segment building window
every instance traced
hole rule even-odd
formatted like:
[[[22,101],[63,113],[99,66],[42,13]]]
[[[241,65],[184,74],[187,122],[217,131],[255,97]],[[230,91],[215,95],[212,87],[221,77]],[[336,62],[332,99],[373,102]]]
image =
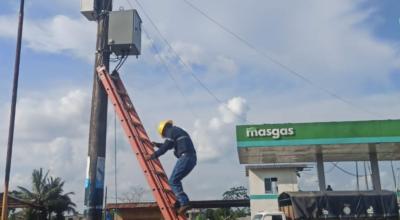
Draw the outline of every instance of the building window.
[[[266,178],[264,179],[265,191],[266,194],[277,194],[278,192],[278,187],[277,183],[278,179],[276,177],[272,177],[270,178]]]

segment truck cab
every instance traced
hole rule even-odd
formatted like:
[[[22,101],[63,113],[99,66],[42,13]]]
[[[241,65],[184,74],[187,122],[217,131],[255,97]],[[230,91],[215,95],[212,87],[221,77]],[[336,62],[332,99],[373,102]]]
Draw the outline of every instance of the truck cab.
[[[253,216],[252,220],[286,220],[286,218],[283,212],[260,212]]]

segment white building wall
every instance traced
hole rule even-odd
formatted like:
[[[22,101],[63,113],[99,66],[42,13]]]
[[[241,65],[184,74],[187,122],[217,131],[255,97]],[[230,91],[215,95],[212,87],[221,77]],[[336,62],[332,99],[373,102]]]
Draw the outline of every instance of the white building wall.
[[[278,195],[283,192],[287,192],[298,191],[298,182],[295,168],[273,168],[259,169],[249,169],[249,187],[251,212],[252,216],[258,212],[263,211],[279,211],[277,199]],[[265,192],[264,178],[277,178],[278,193],[274,194],[269,194]]]

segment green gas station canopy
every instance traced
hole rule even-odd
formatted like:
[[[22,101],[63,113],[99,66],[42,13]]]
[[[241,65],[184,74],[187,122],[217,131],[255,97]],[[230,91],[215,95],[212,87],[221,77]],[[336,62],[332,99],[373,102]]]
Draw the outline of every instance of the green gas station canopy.
[[[378,160],[396,160],[400,159],[400,120],[381,120],[379,121],[360,121],[338,122],[295,123],[277,124],[241,125],[236,127],[237,144],[240,163],[245,164],[270,163],[314,162],[316,153],[321,152],[324,157],[324,161],[342,161],[369,160],[369,152],[376,151],[378,156]]]

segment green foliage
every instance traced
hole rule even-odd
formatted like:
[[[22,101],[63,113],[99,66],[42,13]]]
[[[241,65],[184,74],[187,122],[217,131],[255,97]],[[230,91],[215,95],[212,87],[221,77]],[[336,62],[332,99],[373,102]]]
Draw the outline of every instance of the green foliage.
[[[64,219],[64,212],[75,212],[76,205],[71,201],[70,195],[73,195],[73,192],[64,193],[63,187],[65,183],[61,178],[48,177],[48,171],[44,174],[42,167],[38,170],[34,170],[32,174],[32,189],[30,190],[20,186],[18,186],[18,190],[15,194],[18,198],[33,203],[43,208],[39,210],[37,209],[28,208],[24,210],[25,219],[29,220],[44,219],[42,220],[53,219]]]
[[[241,186],[237,187],[233,187],[231,188],[227,191],[223,193],[223,199],[226,200],[236,200],[249,199],[249,197],[247,192],[247,188],[244,187],[244,186]]]
[[[250,211],[249,208],[220,208],[218,209],[207,209],[202,213],[196,217],[196,220],[234,220],[240,217],[244,217],[250,215]],[[247,190],[244,186],[240,186],[238,187],[233,187],[228,190],[229,191],[224,192],[222,196],[224,200],[236,200],[249,199],[248,192],[247,194]]]

